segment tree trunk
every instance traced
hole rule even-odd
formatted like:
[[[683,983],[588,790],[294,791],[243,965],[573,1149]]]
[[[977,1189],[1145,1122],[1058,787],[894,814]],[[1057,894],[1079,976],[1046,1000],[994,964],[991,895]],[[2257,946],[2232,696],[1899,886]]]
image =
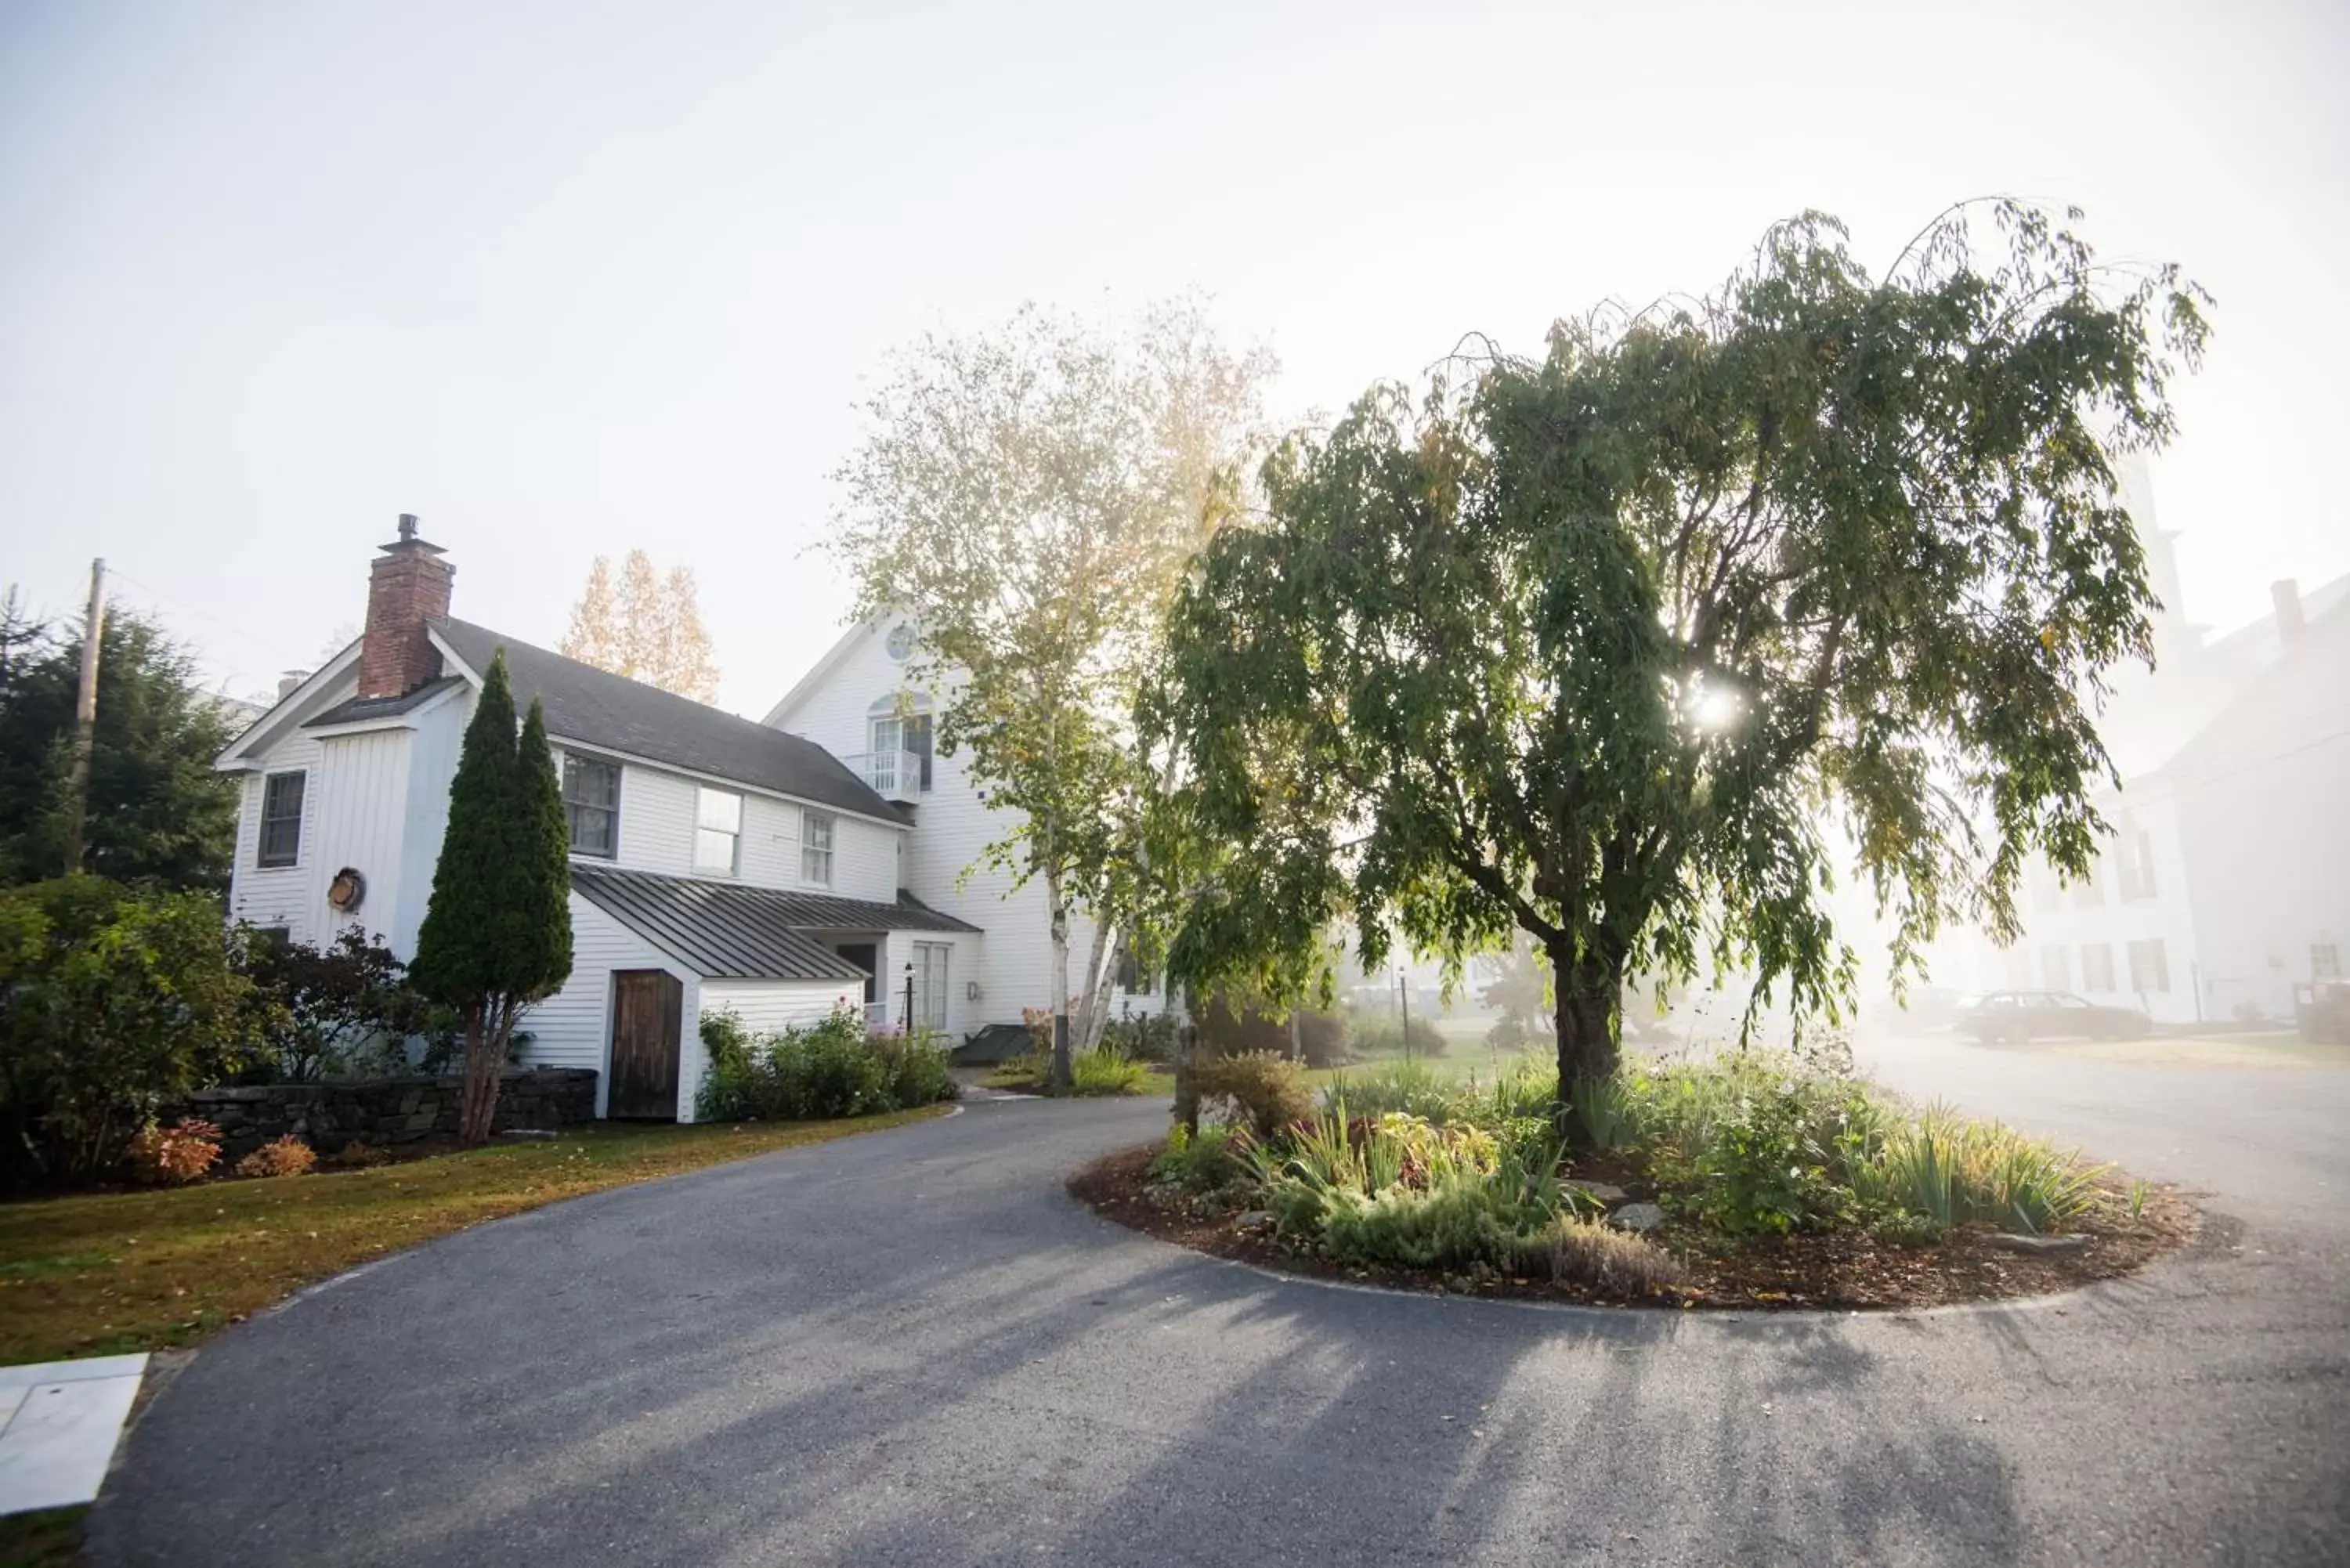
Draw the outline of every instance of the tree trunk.
[[[1294,1003],[1290,1008],[1288,1019],[1288,1041],[1290,1059],[1300,1063],[1305,1062],[1305,1053],[1302,1042],[1302,1028],[1299,1010]]]
[[[1107,956],[1109,952],[1112,929],[1109,922],[1097,919],[1094,937],[1086,968],[1087,984],[1078,1006],[1073,1042],[1073,1050],[1092,1050],[1098,1043],[1101,1025],[1106,1021],[1107,990],[1104,975]]]
[[[1617,1069],[1621,987],[1621,962],[1598,954],[1575,958],[1570,942],[1562,941],[1548,948],[1555,979],[1555,1021],[1559,1081],[1558,1116],[1560,1132],[1571,1147],[1590,1147],[1590,1130],[1580,1112],[1587,1085],[1612,1078]]]
[[[1057,873],[1046,873],[1052,951],[1053,1012],[1053,1044],[1048,1086],[1052,1092],[1066,1094],[1073,1084],[1069,1006],[1068,911]]]
[[[494,1126],[507,1030],[499,1024],[506,1011],[495,1003],[474,1003],[466,1009],[466,1039],[458,1135],[460,1147],[480,1147],[489,1140]]]

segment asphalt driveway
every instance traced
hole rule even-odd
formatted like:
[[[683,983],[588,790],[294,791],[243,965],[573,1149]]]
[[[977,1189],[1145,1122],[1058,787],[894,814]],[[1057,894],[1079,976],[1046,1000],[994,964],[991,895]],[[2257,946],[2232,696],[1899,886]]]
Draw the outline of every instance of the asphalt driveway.
[[[1152,1104],[992,1102],[935,1122],[597,1195],[489,1225],[390,1259],[219,1336],[151,1404],[90,1522],[99,1564],[981,1563],[2317,1563],[2350,1553],[2350,1262],[2338,1189],[2280,1199],[2220,1189],[2205,1241],[2141,1278],[2044,1303],[1912,1315],[1739,1317],[1545,1309],[1389,1295],[1278,1281],[1137,1238],[1076,1208],[1060,1182],[1087,1155],[1148,1136],[1164,1114]]]

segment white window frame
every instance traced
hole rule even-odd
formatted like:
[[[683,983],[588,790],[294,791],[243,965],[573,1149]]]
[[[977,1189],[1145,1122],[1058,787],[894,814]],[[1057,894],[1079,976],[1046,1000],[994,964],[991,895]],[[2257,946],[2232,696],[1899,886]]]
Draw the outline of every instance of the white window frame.
[[[560,777],[570,854],[585,857],[609,860],[619,859],[621,809],[625,771],[623,764],[608,759],[582,753],[565,752]],[[608,769],[611,780],[611,797],[608,805],[575,800],[570,791],[575,769]],[[610,825],[608,847],[601,849],[582,847],[574,829],[574,811],[586,810],[608,814]]]
[[[829,888],[833,886],[837,820],[832,814],[803,807],[801,844],[801,879],[804,883]]]
[[[307,803],[307,769],[290,769],[266,773],[263,775],[256,815],[255,869],[286,869],[298,867],[301,863]],[[291,818],[294,840],[291,851],[283,859],[271,858],[269,847],[271,787],[286,778],[298,781],[296,798]]]
[[[915,992],[915,1010],[911,1026],[918,1032],[945,1032],[950,1001],[951,944],[917,941],[913,945]]]
[[[698,875],[733,877],[740,873],[744,798],[741,793],[698,784],[691,867]]]

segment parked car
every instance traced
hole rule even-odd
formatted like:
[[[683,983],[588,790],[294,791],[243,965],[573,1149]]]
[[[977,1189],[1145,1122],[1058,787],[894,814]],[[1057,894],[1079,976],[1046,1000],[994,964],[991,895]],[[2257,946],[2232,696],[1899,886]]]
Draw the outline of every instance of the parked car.
[[[1988,993],[1960,1010],[1955,1026],[1961,1032],[1985,1043],[2068,1037],[2110,1039],[2143,1036],[2150,1030],[2151,1021],[2144,1012],[2132,1008],[2095,1004],[2072,992],[2012,991]]]

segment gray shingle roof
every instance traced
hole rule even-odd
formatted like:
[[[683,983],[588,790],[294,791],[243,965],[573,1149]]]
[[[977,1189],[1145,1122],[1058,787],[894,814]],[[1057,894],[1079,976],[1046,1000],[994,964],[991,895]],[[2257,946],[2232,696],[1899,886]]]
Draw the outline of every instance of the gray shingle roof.
[[[446,691],[465,683],[464,677],[452,674],[436,680],[399,696],[349,699],[327,710],[304,723],[303,728],[316,728],[405,713],[414,710]]]
[[[861,981],[864,971],[807,936],[808,929],[858,930],[894,929],[975,931],[979,929],[906,898],[890,903],[799,893],[699,878],[680,877],[575,861],[572,867],[573,889],[706,978]]]
[[[432,621],[432,628],[476,673],[486,669],[495,650],[504,648],[517,706],[525,709],[535,695],[543,701],[549,734],[888,821],[906,821],[902,811],[881,798],[836,757],[813,742],[452,618]]]

